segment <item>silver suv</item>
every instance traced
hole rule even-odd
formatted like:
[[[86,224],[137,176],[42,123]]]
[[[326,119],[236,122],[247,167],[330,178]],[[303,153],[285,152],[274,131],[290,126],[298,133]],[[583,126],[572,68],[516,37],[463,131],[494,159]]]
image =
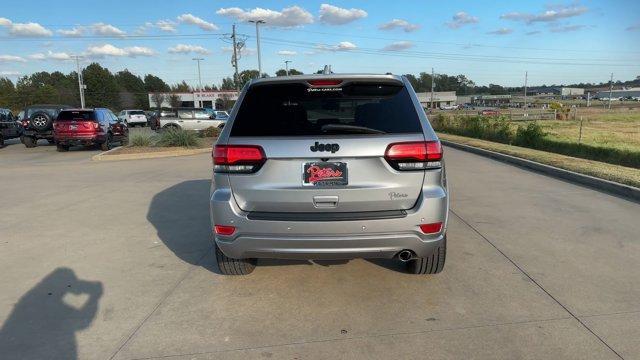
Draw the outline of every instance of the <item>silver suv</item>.
[[[409,271],[416,274],[438,274],[444,267],[446,251],[446,229],[449,203],[446,177],[441,145],[428,120],[413,89],[405,77],[390,75],[341,75],[334,74],[257,79],[245,86],[213,150],[213,174],[210,210],[217,261],[222,273],[232,275],[248,274],[254,269],[257,258],[313,259],[394,258],[407,264]]]

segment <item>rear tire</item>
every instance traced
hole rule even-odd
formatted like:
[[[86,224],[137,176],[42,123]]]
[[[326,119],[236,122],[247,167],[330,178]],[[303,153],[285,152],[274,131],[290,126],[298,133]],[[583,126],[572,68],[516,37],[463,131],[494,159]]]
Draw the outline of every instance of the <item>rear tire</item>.
[[[69,149],[69,145],[57,144],[57,151],[60,152],[67,152]]]
[[[4,138],[2,134],[0,132],[0,148],[3,148],[4,146]]]
[[[429,256],[424,258],[418,258],[407,262],[407,268],[410,273],[415,274],[435,274],[440,273],[443,269],[445,264],[446,256],[446,235],[441,246],[435,249],[433,253]]]
[[[21,142],[28,148],[33,148],[37,146],[37,139],[34,137],[26,136],[22,136],[21,138]]]
[[[107,151],[111,149],[112,137],[112,135],[108,133],[107,137],[104,142],[100,144],[101,150],[103,151]]]
[[[124,136],[124,138],[123,136],[120,142],[123,147],[128,145],[129,143],[129,138],[128,136]]]
[[[252,273],[255,268],[256,264],[256,259],[235,259],[228,257],[215,245],[215,253],[218,265],[220,272],[224,275],[247,275]]]

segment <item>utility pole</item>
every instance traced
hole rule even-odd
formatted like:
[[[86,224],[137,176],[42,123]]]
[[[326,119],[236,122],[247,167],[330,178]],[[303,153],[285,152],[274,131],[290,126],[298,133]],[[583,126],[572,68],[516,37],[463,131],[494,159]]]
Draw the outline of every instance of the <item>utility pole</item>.
[[[260,78],[262,73],[261,58],[260,39],[259,26],[260,24],[264,24],[266,22],[263,20],[251,20],[249,22],[251,23],[255,23],[256,29],[257,52],[258,62],[258,74],[257,78]]]
[[[75,56],[77,67],[78,81],[80,98],[81,104],[81,108],[85,108],[85,99],[84,94],[85,86],[83,82],[83,77],[82,72],[80,66],[80,56],[76,55]]]
[[[434,69],[432,66],[432,76],[431,81],[432,79],[431,88],[431,100],[430,98],[431,108],[433,109],[435,108],[434,103],[434,96],[435,80],[434,73]]]
[[[286,60],[283,62],[285,62],[286,74],[288,77],[289,73],[289,69],[288,64],[293,61],[290,60]]]
[[[232,32],[233,52],[232,65],[234,66],[235,70],[234,77],[234,81],[236,89],[236,91],[239,91],[239,81],[238,62],[237,45],[236,26],[234,23],[232,26]]]
[[[527,112],[527,85],[528,75],[528,71],[525,71],[524,91],[524,102],[525,116]]]
[[[609,95],[608,104],[608,108],[610,111],[611,107],[612,96],[613,78],[613,73],[611,73],[610,84]]]

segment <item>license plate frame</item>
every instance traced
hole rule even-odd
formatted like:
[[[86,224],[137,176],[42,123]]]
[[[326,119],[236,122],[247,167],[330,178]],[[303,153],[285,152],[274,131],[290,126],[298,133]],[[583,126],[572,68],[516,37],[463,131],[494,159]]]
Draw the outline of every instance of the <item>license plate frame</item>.
[[[348,185],[348,168],[346,162],[315,161],[313,162],[306,162],[302,164],[302,182],[303,186],[316,187],[323,187],[344,186]],[[310,170],[315,166],[317,170]]]
[[[72,131],[77,131],[78,127],[78,125],[74,124],[70,124],[69,126],[69,130]]]

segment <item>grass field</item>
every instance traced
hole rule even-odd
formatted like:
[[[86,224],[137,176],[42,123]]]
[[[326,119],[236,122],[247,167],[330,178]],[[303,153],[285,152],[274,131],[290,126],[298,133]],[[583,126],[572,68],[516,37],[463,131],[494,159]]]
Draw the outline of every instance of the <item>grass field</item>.
[[[578,109],[576,116],[577,120],[554,120],[538,121],[549,138],[565,142],[578,143],[579,139],[582,144],[640,152],[640,109],[628,110],[630,109],[617,109],[609,111],[601,109]],[[582,118],[582,136],[580,137],[580,118]],[[517,128],[517,123],[512,125]]]

